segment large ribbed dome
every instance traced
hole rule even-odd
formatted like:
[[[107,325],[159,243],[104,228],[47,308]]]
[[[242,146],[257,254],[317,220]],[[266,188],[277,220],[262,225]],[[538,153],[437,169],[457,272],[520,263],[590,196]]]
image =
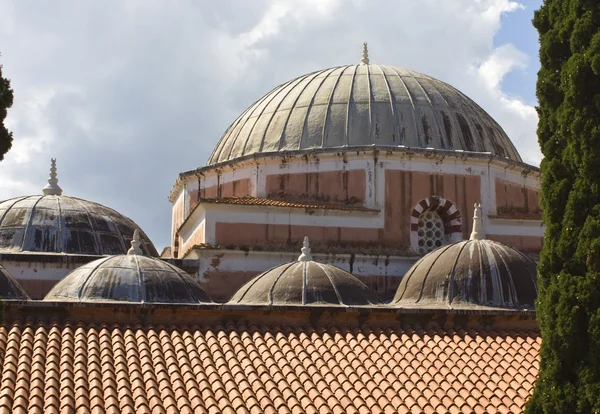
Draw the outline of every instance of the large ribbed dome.
[[[337,267],[313,261],[308,244],[308,240],[306,237],[299,261],[278,266],[259,275],[248,282],[235,293],[229,303],[234,304],[257,305],[290,305],[294,306],[305,305],[329,305],[364,306],[380,304],[381,302],[377,295],[355,276]]]
[[[227,129],[208,161],[209,165],[231,160],[251,154],[310,149],[374,146],[389,147],[408,147],[487,152],[499,157],[521,161],[519,154],[506,134],[496,121],[472,100],[450,85],[428,76],[409,70],[385,65],[362,64],[331,68],[307,74],[277,87],[253,104]]]

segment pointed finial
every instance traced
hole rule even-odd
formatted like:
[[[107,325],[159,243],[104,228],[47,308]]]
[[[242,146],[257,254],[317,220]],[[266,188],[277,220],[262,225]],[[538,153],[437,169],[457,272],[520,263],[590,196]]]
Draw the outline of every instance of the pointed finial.
[[[52,157],[51,161],[51,165],[48,183],[42,190],[44,195],[62,195],[62,189],[58,185],[57,172],[56,163],[56,159]]]
[[[482,212],[480,203],[475,203],[474,205],[473,228],[472,232],[470,236],[470,240],[481,240],[485,239],[485,235],[483,231]]]
[[[369,58],[368,53],[367,42],[364,42],[363,45],[362,55],[361,64],[369,64]]]
[[[301,250],[302,254],[298,257],[298,261],[312,261],[313,259],[311,254],[311,250],[309,246],[309,241],[308,237],[304,236],[303,246]]]
[[[135,229],[134,232],[133,238],[131,242],[131,247],[126,254],[131,255],[143,255],[143,253],[141,249],[140,248],[141,242],[138,229]]]

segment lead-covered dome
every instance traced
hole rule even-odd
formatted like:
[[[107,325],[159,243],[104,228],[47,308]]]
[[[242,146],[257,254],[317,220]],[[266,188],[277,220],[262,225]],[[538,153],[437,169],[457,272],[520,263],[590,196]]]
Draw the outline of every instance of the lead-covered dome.
[[[211,303],[210,298],[195,280],[188,274],[182,270],[159,259],[142,256],[138,234],[137,230],[132,241],[132,246],[127,255],[117,255],[99,259],[86,264],[76,269],[55,285],[43,300],[50,301],[109,302],[162,303],[184,303],[188,304]]]
[[[0,201],[0,253],[19,253],[23,252],[107,255],[125,254],[131,241],[131,236],[137,228],[140,232],[142,244],[141,248],[145,255],[158,256],[156,248],[138,225],[129,218],[112,209],[97,203],[73,197],[62,195],[62,191],[57,183],[55,159],[52,163],[49,183],[44,189],[44,194],[21,197]]]
[[[392,302],[392,306],[430,308],[462,308],[485,307],[521,309],[533,309],[537,294],[537,275],[535,262],[521,252],[504,244],[483,238],[480,206],[476,205],[474,220],[474,229],[470,239],[441,247],[426,255],[415,264],[403,278]]]
[[[229,303],[231,304],[262,305],[268,306],[273,305],[328,305],[361,306],[381,304],[380,300],[375,293],[357,278],[348,272],[334,266],[313,261],[308,244],[309,239],[305,238],[302,254],[297,261],[276,267],[257,276],[248,282],[235,293]]]
[[[253,154],[311,149],[372,146],[430,148],[444,150],[459,150],[490,153],[496,156],[521,162],[521,158],[513,144],[498,123],[477,104],[452,86],[426,75],[406,69],[384,65],[368,64],[363,55],[363,63],[327,69],[307,74],[276,87],[242,113],[225,132],[208,161],[208,166]]]
[[[28,295],[10,273],[0,264],[0,299],[5,300],[30,300]]]

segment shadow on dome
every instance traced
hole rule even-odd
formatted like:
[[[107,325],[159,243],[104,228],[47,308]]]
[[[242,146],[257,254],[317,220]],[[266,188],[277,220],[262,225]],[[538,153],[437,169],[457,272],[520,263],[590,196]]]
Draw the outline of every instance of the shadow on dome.
[[[216,165],[254,155],[314,149],[333,151],[373,146],[386,150],[394,148],[418,148],[426,150],[437,150],[485,153],[497,158],[523,162],[516,148],[500,125],[474,101],[450,85],[427,75],[403,68],[372,63],[364,49],[360,64],[335,67],[306,74],[274,88],[244,111],[226,130],[208,160],[207,165]]]
[[[499,308],[529,310],[533,309],[538,292],[536,264],[528,256],[509,246],[484,238],[480,204],[475,204],[473,231],[469,240],[463,241],[440,247],[420,259],[404,276],[392,301],[390,306],[406,308],[453,309]]]
[[[182,270],[159,259],[144,256],[140,246],[139,230],[135,230],[133,239],[127,255],[117,255],[95,260],[76,269],[54,286],[44,299],[46,301],[93,302],[121,302],[187,304],[212,303],[207,294],[191,276]]]
[[[136,228],[141,231],[142,249],[145,255],[158,257],[158,252],[148,237],[133,220],[103,205],[89,201],[64,195],[57,178],[56,160],[52,159],[48,183],[42,190],[43,194],[19,197],[0,202],[0,253],[58,253],[78,255],[113,255],[126,253],[130,241],[129,237]]]
[[[356,277],[338,267],[313,261],[307,236],[305,237],[301,254],[297,261],[278,266],[258,275],[241,287],[227,304],[260,305],[266,306],[277,305],[288,306],[311,305],[366,306],[380,305],[381,301],[375,293]]]
[[[30,300],[30,298],[20,285],[8,271],[0,264],[0,300]]]

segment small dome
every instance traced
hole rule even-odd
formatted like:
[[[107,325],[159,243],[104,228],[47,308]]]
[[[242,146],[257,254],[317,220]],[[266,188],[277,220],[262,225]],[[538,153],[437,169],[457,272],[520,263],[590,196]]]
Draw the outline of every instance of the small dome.
[[[158,257],[158,253],[154,245],[137,224],[127,217],[105,206],[89,201],[62,195],[62,189],[57,185],[55,160],[53,159],[49,183],[43,190],[44,194],[14,198],[0,202],[0,253],[13,253],[28,252],[103,255],[125,254],[131,240],[130,236],[136,229],[140,230],[142,244],[141,248],[146,255]]]
[[[229,303],[234,304],[259,305],[333,305],[354,306],[375,305],[381,303],[377,295],[353,275],[335,266],[313,262],[307,238],[305,238],[302,254],[297,261],[276,267],[257,276],[248,282],[235,293]]]
[[[144,303],[211,303],[210,298],[195,280],[186,272],[158,259],[142,256],[139,247],[139,240],[135,235],[132,246],[127,255],[118,255],[99,259],[86,264],[76,269],[54,286],[43,300],[50,301],[66,301],[89,302],[110,301]]]
[[[0,299],[5,300],[31,300],[27,294],[19,284],[7,270],[0,264]]]
[[[336,67],[307,74],[276,87],[244,111],[225,132],[206,164],[211,165],[255,154],[312,149],[330,149],[334,151],[344,148],[371,146],[384,148],[397,147],[488,152],[496,156],[521,162],[521,158],[508,136],[497,122],[471,99],[450,85],[424,74],[393,66],[372,64],[363,56],[361,64]]]
[[[518,250],[498,242],[483,239],[480,205],[476,205],[474,220],[474,229],[470,239],[441,247],[420,259],[407,273],[402,280],[391,305],[406,307],[439,308],[467,308],[475,306],[502,308],[533,308],[537,295],[537,275],[535,262]]]

